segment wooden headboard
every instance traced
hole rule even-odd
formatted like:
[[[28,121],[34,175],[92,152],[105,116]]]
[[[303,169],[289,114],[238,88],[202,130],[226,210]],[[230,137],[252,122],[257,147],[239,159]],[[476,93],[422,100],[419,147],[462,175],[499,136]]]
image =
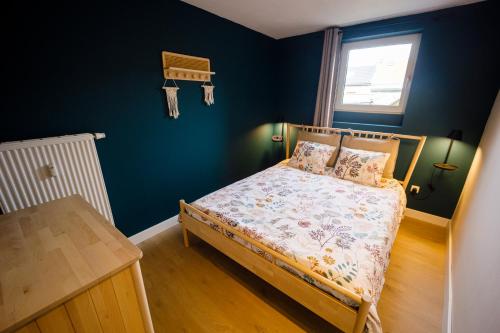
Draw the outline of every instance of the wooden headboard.
[[[399,139],[419,141],[414,153],[410,164],[403,180],[399,180],[405,190],[408,185],[426,140],[426,136],[419,136],[400,134],[380,132],[367,131],[348,129],[321,127],[294,124],[286,123],[286,159],[290,158],[290,147],[291,129],[294,128],[312,133],[331,134],[335,133],[340,134],[344,133],[358,137],[380,139],[398,138]]]

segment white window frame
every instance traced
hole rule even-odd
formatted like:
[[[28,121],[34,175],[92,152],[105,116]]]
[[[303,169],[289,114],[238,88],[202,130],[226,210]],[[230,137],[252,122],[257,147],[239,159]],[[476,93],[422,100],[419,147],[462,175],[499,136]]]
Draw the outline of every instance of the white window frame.
[[[385,37],[373,39],[351,42],[342,43],[340,64],[336,89],[335,110],[340,111],[388,114],[404,114],[413,76],[414,71],[421,39],[421,33],[411,34],[392,37]],[[344,92],[347,71],[348,57],[350,50],[400,44],[408,44],[412,44],[408,61],[407,69],[401,95],[399,106],[370,105],[348,104],[343,104],[342,99]]]

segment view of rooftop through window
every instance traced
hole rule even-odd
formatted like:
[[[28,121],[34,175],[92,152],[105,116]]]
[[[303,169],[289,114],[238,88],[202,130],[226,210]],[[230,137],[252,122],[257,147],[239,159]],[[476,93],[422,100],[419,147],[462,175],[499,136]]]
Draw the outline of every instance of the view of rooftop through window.
[[[412,45],[410,42],[406,44],[388,45],[350,50],[348,54],[347,69],[345,84],[342,99],[342,104],[369,105],[399,106]]]

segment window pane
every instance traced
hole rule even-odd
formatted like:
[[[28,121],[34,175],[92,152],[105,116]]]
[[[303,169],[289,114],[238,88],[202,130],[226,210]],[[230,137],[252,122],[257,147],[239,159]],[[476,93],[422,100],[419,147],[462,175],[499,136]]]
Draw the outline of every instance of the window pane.
[[[350,50],[348,54],[347,72],[342,104],[372,105],[393,106],[399,106],[401,94],[405,79],[405,75],[412,44],[410,43]]]

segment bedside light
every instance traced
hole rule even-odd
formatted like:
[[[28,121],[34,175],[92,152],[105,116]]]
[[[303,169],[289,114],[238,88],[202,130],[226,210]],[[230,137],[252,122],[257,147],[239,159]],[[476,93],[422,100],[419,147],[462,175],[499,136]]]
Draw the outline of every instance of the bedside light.
[[[272,141],[275,142],[283,142],[284,125],[284,121],[280,121],[281,125],[281,134],[277,135],[273,135],[272,137]]]
[[[273,135],[272,137],[272,141],[275,142],[282,142],[283,140],[283,136],[279,135]]]
[[[446,136],[450,139],[450,144],[447,151],[445,159],[443,163],[435,163],[432,165],[436,168],[446,171],[453,171],[459,168],[458,167],[458,166],[451,164],[447,163],[453,144],[455,140],[457,140],[461,141],[463,136],[462,132],[463,131],[458,129],[454,129]]]
[[[428,198],[434,192],[436,188],[434,184],[434,177],[437,169],[444,171],[453,171],[458,169],[458,166],[451,164],[447,163],[454,141],[457,140],[461,141],[463,136],[462,131],[457,129],[453,129],[446,137],[450,139],[450,143],[444,160],[442,163],[433,163],[434,168],[428,184],[427,185],[429,191],[426,195],[422,197],[418,197],[417,192],[413,191],[410,192],[415,199],[416,200],[424,200]]]

